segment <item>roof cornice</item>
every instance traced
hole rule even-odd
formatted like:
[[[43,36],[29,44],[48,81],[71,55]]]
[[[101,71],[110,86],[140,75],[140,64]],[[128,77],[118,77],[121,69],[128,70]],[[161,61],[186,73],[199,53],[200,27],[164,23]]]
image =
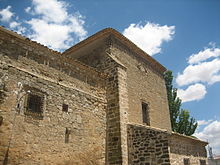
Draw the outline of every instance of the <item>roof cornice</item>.
[[[164,73],[167,69],[153,58],[141,49],[131,41],[120,33],[114,29],[112,28],[107,28],[98,32],[84,40],[75,45],[63,52],[64,55],[67,55],[73,52],[74,52],[98,39],[102,38],[109,35],[113,35],[129,48],[131,50],[142,57],[147,60],[150,64],[151,65],[159,71],[161,72],[159,73]]]

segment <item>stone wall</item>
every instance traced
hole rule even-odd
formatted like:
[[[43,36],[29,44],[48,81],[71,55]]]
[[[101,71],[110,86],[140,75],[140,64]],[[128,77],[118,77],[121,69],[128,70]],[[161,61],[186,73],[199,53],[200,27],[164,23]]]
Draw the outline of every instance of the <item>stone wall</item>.
[[[189,137],[175,133],[173,133],[170,140],[170,156],[171,164],[176,165],[184,165],[184,159],[188,159],[190,163],[190,165],[200,165],[200,160],[205,160],[207,165],[207,155],[205,147],[207,144],[207,143],[194,138]]]
[[[112,55],[111,49],[109,48],[111,44],[109,38],[101,43],[97,43],[94,47],[89,46],[81,53],[77,52],[73,52],[67,55],[72,58],[75,58],[81,62],[85,63],[85,64],[95,68],[100,71],[105,73],[109,76],[106,85],[107,107],[107,129],[106,160],[107,158],[106,164],[110,164],[119,165],[121,164],[126,165],[128,162],[127,139],[127,127],[126,127],[128,119],[127,117],[128,111],[128,104],[127,81],[127,71],[125,67],[116,61]]]
[[[6,85],[7,95],[3,104],[0,105],[0,114],[3,118],[3,122],[0,128],[0,162],[6,161],[10,164],[63,164],[68,162],[73,164],[82,163],[88,159],[98,164],[105,164],[106,126],[106,91],[104,85],[105,81],[100,77],[96,79],[96,70],[89,73],[84,73],[78,68],[79,72],[85,78],[90,76],[94,80],[94,84],[70,74],[66,74],[69,70],[63,70],[64,66],[58,70],[56,65],[53,67],[44,63],[40,63],[37,58],[42,55],[46,56],[47,50],[43,52],[39,49],[27,45],[27,49],[33,49],[33,55],[36,60],[24,56],[25,51],[25,43],[14,41],[13,37],[8,41],[1,36],[0,75]],[[34,114],[27,114],[26,111],[28,94],[37,91],[43,96],[43,112],[40,118]],[[68,104],[68,113],[62,110],[63,104]],[[85,66],[80,64],[75,66],[68,66],[74,68]],[[69,137],[65,136],[68,131]],[[60,61],[56,60],[58,62],[52,64],[54,65]]]
[[[126,47],[122,45],[119,41],[113,39],[113,45],[111,49],[112,54],[116,60],[127,68],[127,84],[129,105],[128,112],[128,121],[134,123],[143,124],[142,113],[142,101],[148,104],[149,109],[150,126],[169,130],[171,131],[170,119],[168,107],[167,97],[164,78],[162,74],[157,71],[156,69],[151,67],[146,60],[140,57]]]
[[[35,42],[14,33],[6,30],[0,27],[0,49],[1,49],[0,53],[7,56],[12,59],[17,60],[20,58],[25,57],[25,58],[33,60],[39,64],[53,68],[66,74],[79,80],[91,85],[91,86],[96,87],[104,87],[105,85],[103,81],[101,80],[106,77],[101,73],[94,69],[94,68],[87,66],[80,62],[64,56],[60,53],[52,50]],[[32,67],[31,68],[37,72],[39,71]],[[46,70],[44,70],[44,74],[47,74]],[[61,77],[60,80],[62,81]]]
[[[130,124],[128,126],[128,140],[129,160],[129,165],[170,165],[169,154],[169,137],[170,135],[166,132],[152,128],[147,126]]]
[[[208,165],[220,165],[220,159],[214,159],[216,158],[212,159],[208,159]]]
[[[7,161],[11,164],[84,164],[91,162],[95,164],[124,165],[131,164],[159,165],[182,164],[183,158],[189,158],[194,164],[200,160],[205,160],[205,143],[177,135],[171,135],[171,130],[168,107],[165,84],[162,73],[145,59],[136,54],[111,35],[84,45],[78,50],[64,54],[53,51],[37,43],[8,31],[0,28],[0,82],[6,84],[4,102],[0,106],[0,114],[3,118],[0,128],[0,162]],[[36,93],[42,98],[42,113],[36,115],[27,111],[29,96]],[[141,102],[147,103],[149,108],[150,126],[143,125]],[[64,109],[68,105],[68,112]],[[176,144],[181,144],[178,148]]]
[[[109,75],[108,81],[107,84],[107,120],[107,140],[106,138],[107,144],[106,148],[107,154],[107,164],[108,164],[121,165],[119,164],[127,165],[128,161],[127,144],[127,132],[126,128],[127,120],[127,108],[128,108],[126,79],[127,77],[126,68],[125,68],[117,63],[109,56],[105,54],[103,59],[98,67],[103,69],[102,70]]]

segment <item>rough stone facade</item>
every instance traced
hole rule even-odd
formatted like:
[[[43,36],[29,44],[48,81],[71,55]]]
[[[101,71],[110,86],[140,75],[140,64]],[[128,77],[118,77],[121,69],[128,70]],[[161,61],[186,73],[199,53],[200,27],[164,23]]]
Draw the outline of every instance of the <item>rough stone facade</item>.
[[[170,140],[170,156],[171,164],[183,164],[184,160],[184,159],[188,159],[190,163],[190,165],[202,165],[202,161],[203,163],[207,163],[207,160],[206,155],[207,157],[206,148],[205,150],[206,143],[202,143],[199,139],[195,140],[196,139],[188,137],[175,133],[173,133]]]
[[[0,89],[2,98],[0,106],[0,162],[7,164],[20,164],[24,165],[35,164],[89,164],[130,165],[156,165],[183,164],[183,158],[189,158],[193,164],[200,160],[205,160],[206,155],[205,148],[206,143],[195,139],[173,134],[171,130],[165,84],[163,77],[164,67],[115,30],[110,28],[99,32],[62,53],[56,52],[28,39],[0,27],[0,83],[6,87],[3,95]],[[175,143],[181,143],[182,147],[176,148]],[[146,105],[145,110],[142,105]],[[144,122],[144,117],[148,122]]]
[[[127,69],[127,84],[129,105],[128,112],[128,121],[132,123],[136,123],[141,124],[143,123],[142,117],[141,104],[143,102],[147,103],[149,108],[148,107],[149,114],[150,126],[160,128],[166,129],[170,131],[171,129],[170,125],[168,105],[165,84],[163,77],[163,75],[147,63],[147,61],[141,58],[134,53],[126,49],[120,42],[116,40],[111,50],[116,59],[122,63]]]
[[[58,69],[61,61],[54,59],[54,63],[49,59],[42,56],[50,55],[48,50],[44,48],[40,50],[36,48],[29,47],[16,38],[1,33],[1,42],[0,70],[1,76],[4,80],[7,90],[7,96],[4,102],[1,106],[1,114],[3,117],[3,123],[1,127],[0,156],[0,162],[4,161],[9,142],[10,144],[9,154],[8,160],[10,164],[50,164],[63,163],[76,155],[85,151],[96,149],[99,152],[100,160],[104,165],[105,159],[105,150],[106,128],[106,91],[104,85],[105,82],[98,77],[85,72],[86,67],[80,64],[73,66],[65,66],[73,69],[67,71],[65,67]],[[38,118],[35,114],[26,114],[25,101],[28,95],[28,91],[33,92],[38,91],[44,96],[43,111],[42,118]],[[66,128],[70,131],[68,143],[65,143],[65,138]],[[68,112],[61,111],[63,104],[68,104]],[[81,75],[74,76],[73,72],[78,69],[76,73]],[[30,56],[23,54],[23,52],[28,52]],[[31,60],[35,56],[40,59]],[[99,73],[94,70],[94,73]]]
[[[134,125],[128,125],[128,136],[129,156],[129,164],[134,164],[155,165],[161,164],[165,165],[169,165],[170,164],[169,153],[169,146],[168,148],[169,142],[169,133],[156,129],[150,128],[152,127],[146,128],[146,126]]]

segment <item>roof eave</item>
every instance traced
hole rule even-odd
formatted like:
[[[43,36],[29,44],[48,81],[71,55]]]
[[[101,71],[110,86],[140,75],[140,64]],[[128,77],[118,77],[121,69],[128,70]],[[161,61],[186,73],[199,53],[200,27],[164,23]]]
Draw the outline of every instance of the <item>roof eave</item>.
[[[71,53],[72,52],[76,51],[81,48],[94,41],[98,39],[106,36],[111,34],[115,36],[116,38],[120,39],[120,41],[126,45],[133,51],[144,58],[148,61],[149,61],[152,66],[156,68],[159,72],[163,74],[167,69],[153,58],[141,49],[131,41],[120,33],[114,29],[112,28],[107,28],[98,32],[84,40],[75,45],[63,52],[64,55],[67,55]]]

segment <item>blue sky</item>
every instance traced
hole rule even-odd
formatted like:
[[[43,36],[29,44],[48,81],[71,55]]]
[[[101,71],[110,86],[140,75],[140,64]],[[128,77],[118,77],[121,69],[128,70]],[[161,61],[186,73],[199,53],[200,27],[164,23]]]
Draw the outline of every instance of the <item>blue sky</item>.
[[[220,0],[169,0],[165,1],[153,0],[113,0],[109,1],[105,0],[77,0],[73,1],[69,0],[34,0],[0,0],[0,24],[8,28],[59,51],[62,51],[100,30],[107,27],[112,27],[122,33],[141,48],[151,55],[168,69],[173,71],[175,77],[174,82],[179,91],[178,95],[183,101],[183,108],[190,110],[192,116],[198,120],[199,126],[195,135],[204,140],[209,140],[215,154],[220,154],[220,55]]]

